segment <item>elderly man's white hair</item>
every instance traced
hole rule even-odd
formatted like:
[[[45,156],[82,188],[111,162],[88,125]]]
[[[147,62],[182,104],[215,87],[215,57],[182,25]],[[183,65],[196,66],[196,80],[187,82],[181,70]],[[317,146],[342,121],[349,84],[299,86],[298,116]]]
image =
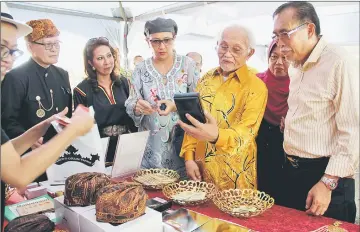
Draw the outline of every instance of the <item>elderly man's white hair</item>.
[[[238,29],[238,30],[243,32],[247,38],[247,40],[249,48],[254,49],[255,49],[256,45],[256,42],[255,37],[253,33],[250,29],[243,25],[239,24],[233,24],[226,26],[222,29],[218,35],[217,43],[218,41],[219,43],[222,39],[223,34],[225,30],[230,29]]]

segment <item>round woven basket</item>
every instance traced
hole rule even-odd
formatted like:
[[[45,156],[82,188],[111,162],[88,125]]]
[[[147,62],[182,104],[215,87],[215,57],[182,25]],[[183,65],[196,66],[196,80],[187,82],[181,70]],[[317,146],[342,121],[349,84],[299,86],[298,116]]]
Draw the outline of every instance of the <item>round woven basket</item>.
[[[220,191],[214,195],[212,199],[215,205],[222,211],[235,217],[243,217],[247,218],[259,215],[263,213],[274,205],[274,199],[269,195],[264,192],[252,189],[232,189],[228,190]]]
[[[180,179],[179,175],[176,171],[168,169],[141,169],[131,178],[135,181],[141,184],[142,184],[145,189],[160,190],[166,185],[169,184],[176,182]]]
[[[164,187],[163,190],[163,194],[168,198],[172,200],[177,204],[187,206],[185,205],[190,205],[192,206],[202,204],[206,202],[211,199],[213,195],[216,191],[216,188],[214,184],[210,183],[195,181],[189,181],[185,180],[177,183],[170,184]],[[205,193],[205,195],[203,199],[199,200],[191,200],[191,193],[196,194],[201,193]],[[184,192],[190,193],[189,194],[189,199],[182,199],[180,200],[176,198],[176,196]]]

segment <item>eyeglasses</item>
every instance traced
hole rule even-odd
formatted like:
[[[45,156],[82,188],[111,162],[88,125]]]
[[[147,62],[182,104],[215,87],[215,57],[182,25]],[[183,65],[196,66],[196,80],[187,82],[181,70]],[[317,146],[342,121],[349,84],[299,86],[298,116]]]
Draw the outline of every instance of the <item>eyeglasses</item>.
[[[50,50],[54,47],[57,49],[61,48],[60,47],[60,45],[61,41],[58,41],[54,43],[42,43],[33,41],[32,43],[44,46],[45,48],[45,50]]]
[[[96,43],[97,42],[105,43],[109,44],[109,42],[108,38],[104,37],[97,37],[89,39],[87,43],[86,42],[86,46],[88,46]]]
[[[270,61],[274,63],[278,61],[280,59],[281,59],[283,63],[289,63],[289,62],[286,58],[285,56],[281,56],[271,55],[269,59],[270,59]]]
[[[285,32],[280,32],[279,35],[274,34],[272,37],[272,39],[277,41],[279,39],[290,39],[290,35],[296,32],[305,26],[309,24],[307,21],[306,23],[304,23],[289,31]]]
[[[10,49],[6,46],[5,45],[1,45],[1,59],[5,59],[6,58],[10,55],[14,58],[12,59],[16,59],[24,54],[24,52],[18,49]]]
[[[162,43],[166,46],[170,45],[174,39],[175,38],[166,38],[162,40],[159,39],[149,40],[152,45],[155,46],[160,47]]]
[[[221,45],[221,44],[216,46],[217,52],[221,55],[223,55],[229,51],[230,51],[230,53],[234,56],[238,57],[244,54],[244,52],[246,52],[247,51],[241,48],[235,47],[230,47],[226,45]]]

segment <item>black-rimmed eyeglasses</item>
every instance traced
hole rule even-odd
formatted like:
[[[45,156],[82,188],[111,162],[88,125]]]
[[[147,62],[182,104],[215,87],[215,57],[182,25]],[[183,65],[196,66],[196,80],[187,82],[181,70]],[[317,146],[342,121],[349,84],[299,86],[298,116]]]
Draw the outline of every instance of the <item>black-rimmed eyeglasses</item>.
[[[152,45],[158,47],[160,47],[162,43],[166,46],[170,45],[174,39],[175,38],[165,38],[163,39],[153,39],[149,40]]]
[[[58,41],[54,43],[43,43],[32,41],[34,42],[30,42],[38,45],[41,45],[45,47],[45,50],[52,50],[53,46],[54,47],[59,50],[60,46],[61,41]]]
[[[11,49],[4,45],[1,45],[1,59],[4,59],[8,57],[9,55],[13,57],[13,59],[16,59],[24,54],[24,52],[18,49]]]

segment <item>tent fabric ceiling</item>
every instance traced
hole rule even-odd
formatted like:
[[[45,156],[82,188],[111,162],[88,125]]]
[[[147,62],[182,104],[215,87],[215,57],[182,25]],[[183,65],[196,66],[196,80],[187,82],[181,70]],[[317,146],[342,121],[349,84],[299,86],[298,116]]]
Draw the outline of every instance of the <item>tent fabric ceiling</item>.
[[[164,10],[174,8],[176,12],[170,12],[173,13],[187,15],[196,15],[200,14],[208,16],[212,21],[231,20],[239,18],[243,18],[264,15],[271,15],[274,10],[282,3],[280,2],[217,2],[213,4],[210,2],[196,1],[200,3],[204,3],[196,7],[193,7],[181,10],[182,6],[193,4],[195,2],[187,2],[183,1],[171,2],[159,1],[155,2],[147,1],[142,2],[136,1],[126,1],[122,3],[124,7],[129,9],[134,17],[158,10]],[[29,5],[41,6],[49,8],[55,8],[66,9],[70,11],[78,11],[112,17],[112,9],[119,8],[119,2],[112,1],[108,2],[93,1],[81,2],[46,1],[28,2],[25,3]],[[359,11],[359,2],[331,2],[312,2],[319,12],[324,14],[335,13],[341,13]],[[179,7],[179,11],[175,9]],[[18,3],[23,1],[16,1]],[[9,2],[15,2],[15,1],[8,1]]]
[[[47,2],[39,1],[36,2],[31,2],[21,3],[27,5],[40,6],[48,8],[52,8],[65,9],[71,11],[76,11],[88,13],[96,14],[104,16],[112,17],[112,8],[119,8],[119,2],[104,2],[100,1],[94,2],[90,1],[86,2],[75,2],[45,1]],[[171,5],[177,2],[122,2],[124,8],[128,8],[132,13],[135,16],[143,14],[151,10],[154,10],[162,7]],[[16,1],[17,4],[21,2]],[[14,1],[8,1],[11,2],[16,2]]]
[[[193,38],[197,36],[200,38],[215,38],[221,28],[230,23],[238,23],[243,24],[251,28],[256,37],[257,45],[264,45],[268,44],[272,31],[272,14],[276,8],[282,4],[282,2],[273,2],[269,1],[257,2],[213,2],[199,1],[188,2],[184,1],[172,2],[159,1],[155,2],[124,1],[126,2],[121,2],[127,15],[131,15],[130,21],[134,21],[130,28],[130,33],[127,40],[131,40],[140,35],[142,41],[142,35],[143,25],[145,21],[160,16],[173,18],[179,24],[179,37],[188,38]],[[321,22],[322,32],[329,37],[329,41],[344,45],[353,45],[359,44],[359,2],[312,2],[318,12]],[[50,9],[58,9],[81,12],[112,18],[116,11],[120,6],[119,2],[101,2],[97,1],[79,2],[61,2],[49,1],[25,2],[11,1],[15,4],[21,4],[41,6]],[[132,44],[137,44],[136,40],[129,43]]]

